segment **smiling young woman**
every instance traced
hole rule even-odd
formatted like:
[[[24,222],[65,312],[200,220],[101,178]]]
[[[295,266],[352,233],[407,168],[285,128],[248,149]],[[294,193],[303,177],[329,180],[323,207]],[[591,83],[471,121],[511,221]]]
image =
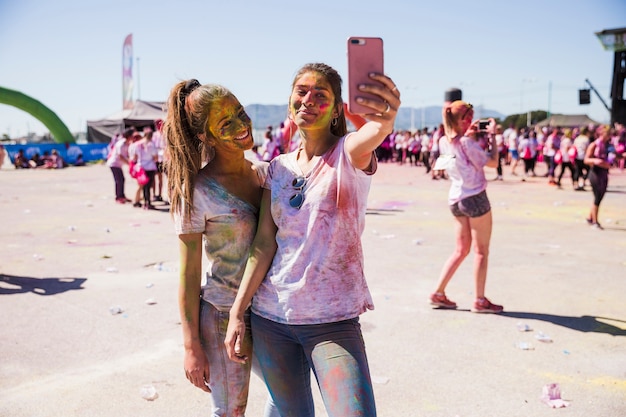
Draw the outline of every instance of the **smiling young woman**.
[[[263,185],[267,172],[267,163],[258,161],[253,162],[245,159],[244,152],[254,146],[251,121],[238,100],[230,91],[219,85],[201,85],[196,79],[177,83],[170,93],[167,118],[163,131],[166,140],[169,157],[167,168],[171,202],[171,210],[179,239],[180,261],[179,305],[184,345],[184,368],[186,376],[193,385],[212,394],[213,415],[245,415],[252,363],[238,364],[229,360],[224,344],[223,332],[217,330],[226,328],[230,309],[242,277],[249,249],[256,230]],[[247,354],[252,355],[252,341],[249,337],[241,350]],[[269,398],[265,416],[278,416]],[[203,250],[207,259],[208,271],[202,272]]]

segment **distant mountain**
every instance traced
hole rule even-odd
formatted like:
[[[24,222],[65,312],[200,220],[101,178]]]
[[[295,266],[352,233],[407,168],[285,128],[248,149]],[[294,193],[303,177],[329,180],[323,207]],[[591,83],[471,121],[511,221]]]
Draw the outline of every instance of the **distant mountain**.
[[[427,127],[431,130],[436,127],[441,123],[441,106],[430,106],[422,108],[414,108],[401,106],[396,119],[395,128],[398,130],[406,130]],[[256,131],[264,131],[267,126],[277,127],[284,121],[287,116],[287,105],[274,105],[252,104],[244,107],[253,122]],[[475,107],[475,118],[485,118],[492,117],[502,120],[507,116],[494,110],[485,109],[481,107]]]

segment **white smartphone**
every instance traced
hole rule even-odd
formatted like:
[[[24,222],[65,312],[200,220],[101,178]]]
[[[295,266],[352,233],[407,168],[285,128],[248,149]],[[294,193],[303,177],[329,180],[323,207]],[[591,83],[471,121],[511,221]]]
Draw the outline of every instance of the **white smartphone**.
[[[375,112],[371,108],[361,105],[356,102],[356,97],[362,97],[380,101],[378,96],[365,93],[359,91],[358,86],[362,84],[371,84],[376,82],[369,77],[370,73],[374,72],[384,74],[384,67],[383,40],[379,37],[349,37],[347,43],[348,73],[348,109],[351,113],[358,114],[367,114]]]

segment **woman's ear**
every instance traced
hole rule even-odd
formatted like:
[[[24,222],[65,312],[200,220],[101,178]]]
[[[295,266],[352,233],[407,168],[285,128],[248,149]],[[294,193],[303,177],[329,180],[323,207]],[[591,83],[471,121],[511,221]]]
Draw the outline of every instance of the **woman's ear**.
[[[343,105],[341,104],[340,104],[333,109],[333,113],[332,118],[334,119],[340,117],[342,113],[343,109]]]

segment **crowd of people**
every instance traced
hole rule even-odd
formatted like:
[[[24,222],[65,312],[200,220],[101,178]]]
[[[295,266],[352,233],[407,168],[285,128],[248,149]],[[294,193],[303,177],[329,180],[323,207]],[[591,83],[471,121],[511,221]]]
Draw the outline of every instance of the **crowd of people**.
[[[47,151],[44,151],[42,156],[38,153],[33,154],[31,158],[28,159],[23,149],[19,149],[14,159],[13,163],[16,169],[59,169],[66,168],[68,164],[55,148],[51,152]],[[79,166],[85,165],[82,159],[82,155],[79,155],[74,165]]]
[[[601,125],[593,125],[567,128],[555,127],[516,128],[512,125],[505,129],[497,124],[495,134],[499,157],[496,169],[497,175],[492,179],[502,181],[505,175],[505,167],[508,167],[508,176],[513,178],[518,177],[522,182],[531,177],[537,177],[537,164],[545,164],[545,171],[540,175],[549,179],[547,184],[560,188],[564,187],[563,178],[569,176],[575,191],[588,191],[590,166],[584,162],[586,150],[597,137],[597,128]],[[414,132],[406,130],[396,130],[388,136],[376,151],[380,162],[392,162],[414,166],[424,167],[427,173],[434,179],[446,179],[445,171],[431,169],[439,154],[439,141],[444,136],[442,123],[430,132],[428,128],[419,129]],[[622,155],[626,148],[626,129],[620,124],[609,130],[608,154],[610,166],[623,171],[626,166]]]
[[[112,173],[115,186],[115,201],[119,204],[132,203],[133,207],[142,208],[146,210],[152,210],[156,208],[152,203],[156,201],[168,203],[163,199],[166,151],[165,140],[161,132],[163,120],[156,120],[153,126],[146,126],[140,132],[134,128],[127,128],[123,134],[117,134],[112,137],[108,149],[108,154],[106,163]],[[126,167],[128,174],[137,184],[133,198],[129,199],[126,195],[125,190],[126,181],[124,167]]]

